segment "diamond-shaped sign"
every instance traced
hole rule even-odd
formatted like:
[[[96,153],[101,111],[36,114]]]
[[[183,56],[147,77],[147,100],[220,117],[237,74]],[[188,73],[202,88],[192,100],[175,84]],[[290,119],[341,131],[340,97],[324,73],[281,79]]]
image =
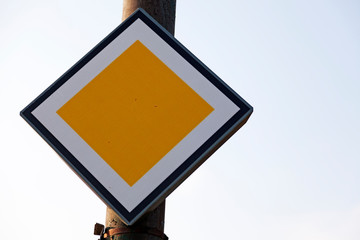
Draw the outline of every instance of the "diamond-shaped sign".
[[[140,8],[101,42],[20,113],[24,118],[62,157],[69,165],[97,194],[106,203],[128,224],[132,224],[150,208],[160,202],[216,150],[229,137],[246,122],[252,111],[251,107]]]

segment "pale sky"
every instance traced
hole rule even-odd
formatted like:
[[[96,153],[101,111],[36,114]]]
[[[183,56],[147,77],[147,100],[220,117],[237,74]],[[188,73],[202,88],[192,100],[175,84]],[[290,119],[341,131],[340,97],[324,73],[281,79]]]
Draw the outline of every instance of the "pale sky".
[[[246,124],[175,191],[167,198],[165,233],[173,240],[188,239],[305,240],[358,240],[360,236],[360,50],[360,3],[354,0],[250,1],[178,0],[175,37],[196,56],[254,107],[254,113]],[[0,139],[2,166],[0,170],[1,197],[0,202],[0,224],[3,238],[8,239],[23,235],[30,239],[94,239],[93,226],[96,222],[104,223],[106,206],[70,169],[61,159],[20,116],[19,112],[116,27],[121,23],[122,1],[47,1],[1,0],[0,5],[0,105],[2,113],[0,120]]]

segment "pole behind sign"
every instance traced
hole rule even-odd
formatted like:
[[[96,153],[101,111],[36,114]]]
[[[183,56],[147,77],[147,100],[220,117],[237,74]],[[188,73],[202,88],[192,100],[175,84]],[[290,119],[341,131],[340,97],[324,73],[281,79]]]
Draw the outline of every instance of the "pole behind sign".
[[[103,236],[109,238],[113,236],[111,239],[116,240],[126,239],[137,240],[155,240],[168,239],[164,233],[165,205],[165,200],[153,210],[144,216],[132,226],[126,226],[121,219],[109,206],[106,211],[106,223],[105,221],[106,232]],[[175,22],[176,0],[123,0],[123,11],[122,20],[127,19],[137,8],[142,8],[154,18],[167,30],[174,36]]]

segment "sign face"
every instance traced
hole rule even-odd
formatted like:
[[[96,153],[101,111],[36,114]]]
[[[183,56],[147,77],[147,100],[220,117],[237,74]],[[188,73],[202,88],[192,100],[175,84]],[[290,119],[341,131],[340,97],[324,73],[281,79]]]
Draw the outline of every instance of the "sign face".
[[[231,135],[245,123],[252,111],[252,107],[248,104],[214,74],[144,11],[140,9],[125,21],[21,112],[22,117],[45,139],[91,189],[128,224],[133,224],[138,218],[152,207],[159,203],[216,150]]]

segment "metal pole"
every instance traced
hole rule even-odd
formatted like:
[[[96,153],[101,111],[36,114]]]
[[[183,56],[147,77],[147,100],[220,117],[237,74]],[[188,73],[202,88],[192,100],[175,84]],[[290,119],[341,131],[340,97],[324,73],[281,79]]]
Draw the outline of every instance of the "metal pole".
[[[164,200],[160,205],[137,221],[134,225],[128,226],[122,222],[121,218],[110,208],[107,208],[105,225],[106,231],[102,237],[106,237],[106,239],[117,240],[157,240],[168,239],[164,233],[165,204]],[[165,28],[172,34],[174,34],[175,24],[175,20],[176,0],[123,0],[123,15],[122,19],[124,20],[138,8],[142,8],[147,12]]]
[[[149,14],[159,23],[173,35],[174,35],[175,23],[176,0],[123,0],[123,15],[122,20],[124,20],[134,12],[138,8],[142,8]]]
[[[165,200],[159,206],[152,211],[148,213],[139,220],[133,225],[129,226],[123,223],[119,216],[109,207],[107,208],[106,217],[106,229],[105,234],[106,239],[117,240],[164,240],[168,239],[164,232],[165,205]]]

